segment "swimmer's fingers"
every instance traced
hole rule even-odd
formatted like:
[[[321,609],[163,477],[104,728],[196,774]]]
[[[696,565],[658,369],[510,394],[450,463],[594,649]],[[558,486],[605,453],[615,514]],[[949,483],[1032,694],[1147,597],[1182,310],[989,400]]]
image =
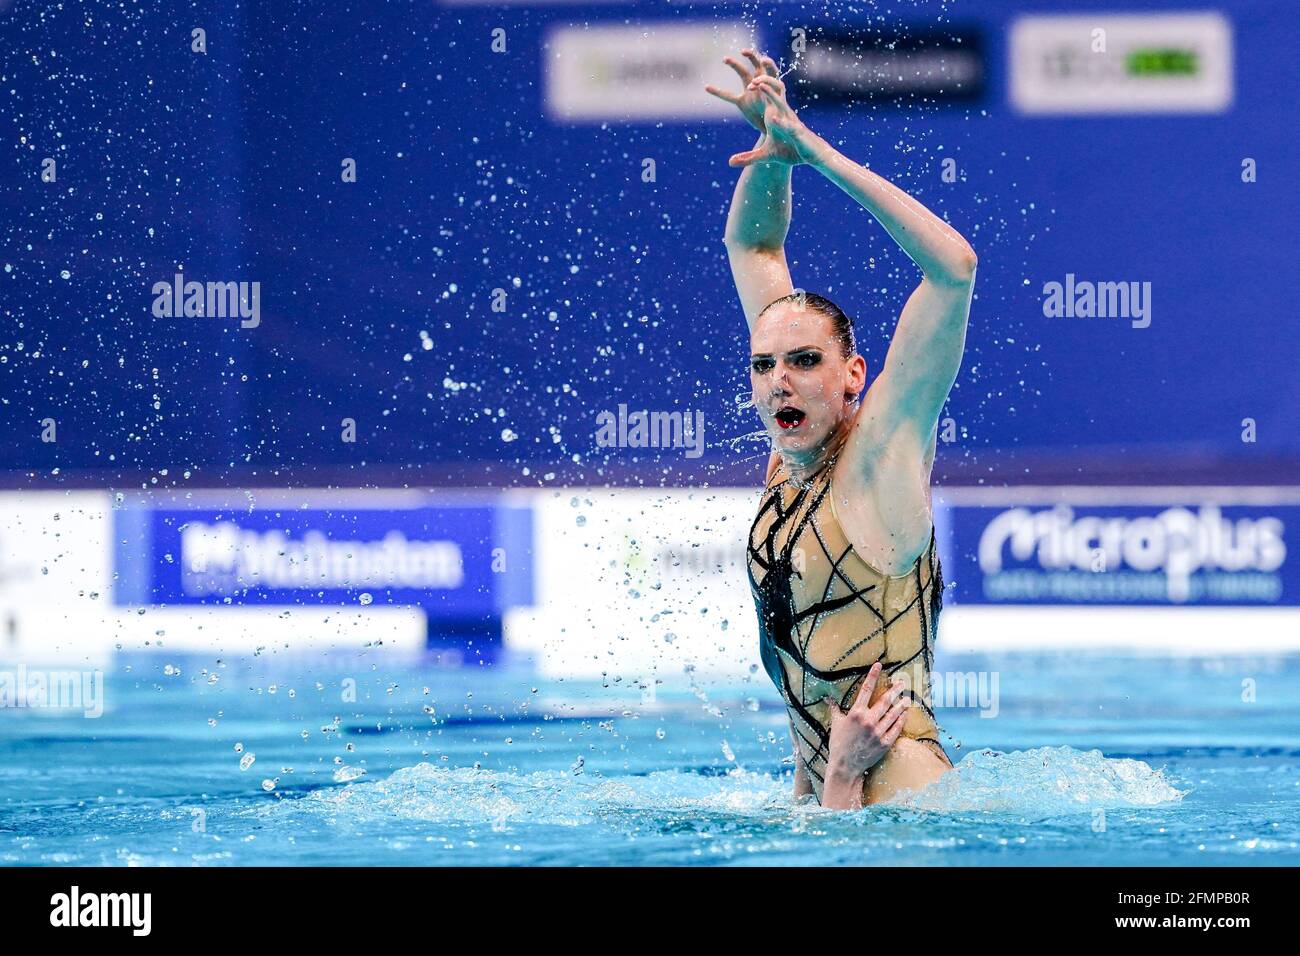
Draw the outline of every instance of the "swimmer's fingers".
[[[712,84],[705,84],[705,91],[733,105],[740,106],[744,92],[737,94],[726,91]],[[734,57],[728,56],[723,59],[739,76],[743,84],[747,87],[752,78],[750,71]]]
[[[705,89],[708,93],[733,105],[739,106],[740,100],[740,96],[723,90],[710,84],[706,84]]]
[[[859,688],[858,693],[849,709],[863,717],[867,716],[870,710],[870,701],[882,669],[882,665],[878,660],[871,668]]]
[[[906,724],[906,718],[908,709],[905,705],[899,715],[881,737],[882,744],[887,748],[892,747],[901,734]],[[907,703],[905,700],[899,703]]]
[[[733,167],[745,167],[768,158],[770,154],[769,151],[763,148],[758,148],[734,154],[729,158],[729,165]]]
[[[877,728],[883,737],[895,724],[904,722],[911,703],[909,699],[904,697],[896,700],[881,714],[876,723]]]
[[[760,54],[752,48],[744,48],[742,52],[752,64],[756,73],[769,75],[775,77],[779,76],[779,71],[773,59],[769,56]]]
[[[732,68],[739,76],[742,82],[747,86],[752,80],[754,75],[747,67],[734,57],[729,56],[724,58],[724,62]]]
[[[795,117],[794,111],[782,98],[778,97],[766,85],[758,87],[763,102],[765,122],[769,124],[779,124],[784,125],[794,121]]]
[[[712,84],[705,84],[705,91],[733,105],[739,106],[743,94],[736,94],[722,89]],[[738,61],[733,57],[728,56],[723,59],[739,76],[743,84],[748,85],[752,77],[749,71]]]
[[[747,85],[747,89],[756,91],[762,95],[767,102],[779,108],[790,109],[784,95],[786,95],[784,83],[777,77],[766,74],[754,77]]]
[[[900,679],[895,678],[885,693],[868,709],[867,716],[873,723],[880,724],[886,720],[886,716],[891,707],[895,706],[905,688],[904,682]]]

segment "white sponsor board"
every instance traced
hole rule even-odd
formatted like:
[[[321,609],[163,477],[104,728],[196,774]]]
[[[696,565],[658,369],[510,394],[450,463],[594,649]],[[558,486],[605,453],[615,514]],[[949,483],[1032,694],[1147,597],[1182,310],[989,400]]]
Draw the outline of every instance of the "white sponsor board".
[[[757,45],[751,28],[744,23],[727,21],[693,23],[644,21],[625,25],[567,25],[551,30],[543,47],[546,109],[551,118],[566,121],[621,121],[714,118],[730,119],[736,115],[735,108],[705,92],[706,83],[733,90],[738,82],[735,72],[722,61],[725,55],[739,56],[740,48]]]
[[[109,495],[98,492],[46,492],[4,493],[0,516],[0,612],[32,606],[68,605],[78,594],[87,601],[108,601],[107,587],[111,564],[109,508]]]
[[[72,661],[95,667],[107,657],[116,613],[111,600],[110,499],[108,493],[44,491],[0,494],[0,662],[24,661],[34,665]]]
[[[1095,653],[1117,656],[1213,657],[1293,654],[1300,649],[1300,611],[1291,608],[1219,607],[1150,607],[996,606],[956,605],[943,610],[936,653],[937,668],[945,654],[1015,652],[1039,653],[1048,652]]]
[[[1134,15],[1034,15],[1019,17],[1011,26],[1009,47],[1009,89],[1012,104],[1024,114],[1216,113],[1228,110],[1233,98],[1233,39],[1230,21],[1216,12]]]
[[[759,499],[759,491],[674,489],[654,490],[569,489],[540,496],[535,507],[537,608],[512,612],[505,620],[508,646],[532,655],[544,675],[597,678],[625,687],[642,683],[649,689],[657,679],[678,686],[693,676],[768,679],[759,666],[756,616],[749,590],[744,551],[747,532]]]

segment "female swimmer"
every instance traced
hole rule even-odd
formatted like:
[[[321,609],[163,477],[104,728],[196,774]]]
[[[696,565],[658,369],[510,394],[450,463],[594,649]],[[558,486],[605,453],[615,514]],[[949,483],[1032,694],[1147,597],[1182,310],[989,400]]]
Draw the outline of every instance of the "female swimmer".
[[[726,223],[725,246],[750,333],[750,375],[754,405],[773,443],[764,490],[747,548],[750,580],[759,616],[762,661],[786,704],[795,756],[795,795],[813,793],[824,807],[855,808],[924,786],[950,769],[930,702],[929,674],[943,592],[929,495],[939,416],[960,367],[978,259],[960,233],[900,189],[848,158],[807,127],[791,109],[774,60],[745,48],[748,65],[733,57],[724,58],[745,84],[739,95],[708,85],[706,91],[736,106],[760,135],[753,149],[731,156],[730,165],[742,168]],[[884,361],[869,388],[867,362],[857,351],[850,318],[829,299],[793,288],[783,246],[790,222],[792,168],[810,165],[869,211],[921,270],[920,281],[903,308]]]

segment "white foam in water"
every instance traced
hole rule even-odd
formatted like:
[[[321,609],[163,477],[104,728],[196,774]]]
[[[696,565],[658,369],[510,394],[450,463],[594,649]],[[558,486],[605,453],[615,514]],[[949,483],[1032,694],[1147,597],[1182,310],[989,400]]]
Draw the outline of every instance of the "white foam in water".
[[[1099,750],[1082,751],[1062,745],[1005,753],[988,749],[970,753],[956,765],[956,769],[922,791],[897,802],[905,806],[932,811],[989,811],[1046,816],[1105,808],[1154,806],[1180,800],[1185,794],[1170,785],[1161,770],[1154,770],[1141,760],[1105,757]]]
[[[742,816],[768,813],[780,807],[789,785],[764,774],[735,771],[722,778],[672,770],[610,779],[561,771],[546,771],[523,774],[467,768],[450,769],[425,763],[396,771],[385,780],[315,793],[286,807],[309,812],[346,813],[356,818],[372,816],[413,819],[436,823],[529,823],[564,826],[579,826],[592,823],[607,813],[624,811],[669,814],[682,811]]]
[[[794,812],[828,812],[814,805],[794,806],[789,780],[737,769],[721,777],[673,770],[609,778],[562,771],[519,773],[444,767],[423,763],[396,771],[384,780],[315,793],[281,808],[292,812],[345,813],[356,819],[371,817],[415,819],[435,823],[528,823],[558,826],[581,826],[624,811],[670,816],[682,813],[773,819]],[[1108,758],[1096,750],[1085,752],[1062,746],[1004,753],[988,750],[971,753],[958,763],[956,770],[924,790],[896,801],[900,806],[934,812],[992,812],[1045,817],[1105,808],[1153,806],[1180,800],[1184,794],[1169,784],[1162,773],[1139,760]]]

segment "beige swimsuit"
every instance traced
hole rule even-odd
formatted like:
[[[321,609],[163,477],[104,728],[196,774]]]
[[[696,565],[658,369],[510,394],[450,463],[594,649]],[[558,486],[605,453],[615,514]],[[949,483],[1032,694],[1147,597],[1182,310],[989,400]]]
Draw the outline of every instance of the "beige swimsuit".
[[[829,748],[829,708],[823,699],[829,694],[846,710],[854,701],[859,685],[875,662],[883,662],[878,692],[893,678],[902,678],[914,705],[907,711],[902,735],[923,743],[952,766],[938,738],[939,729],[931,706],[929,677],[943,587],[933,528],[928,546],[908,572],[894,576],[882,574],[865,562],[849,543],[835,513],[831,485],[834,459],[797,488],[782,463],[772,472],[749,536],[746,561],[759,619],[761,660],[787,706],[799,756],[820,802]]]

